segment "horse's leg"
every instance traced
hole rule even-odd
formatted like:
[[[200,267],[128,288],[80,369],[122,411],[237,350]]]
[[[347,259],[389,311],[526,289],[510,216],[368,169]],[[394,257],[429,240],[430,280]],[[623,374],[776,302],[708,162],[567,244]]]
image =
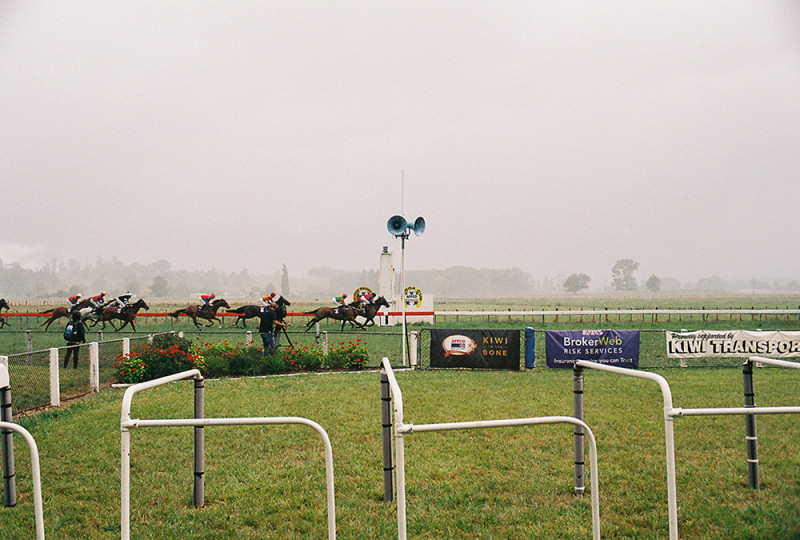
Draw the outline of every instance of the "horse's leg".
[[[124,321],[124,322],[117,330],[115,327],[115,331],[121,331],[128,323],[128,321]],[[113,322],[112,325],[113,327]]]

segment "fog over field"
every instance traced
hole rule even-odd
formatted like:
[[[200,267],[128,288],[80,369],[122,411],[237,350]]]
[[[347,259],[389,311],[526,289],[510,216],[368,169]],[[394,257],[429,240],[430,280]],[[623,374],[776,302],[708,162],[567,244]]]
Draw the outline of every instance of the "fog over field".
[[[406,244],[406,269],[422,271],[460,267],[520,270],[539,282],[560,280],[572,273],[587,273],[592,291],[608,289],[616,260],[634,259],[640,284],[651,274],[685,283],[716,276],[724,280],[800,280],[800,250],[796,249],[800,218],[800,98],[800,4],[794,1],[726,0],[699,2],[548,1],[334,2],[215,1],[7,0],[0,3],[0,257],[5,269],[15,262],[27,269],[111,260],[146,265],[168,260],[173,270],[278,274],[284,264],[297,279],[320,266],[356,272],[377,269],[382,246],[388,246],[400,266],[400,242],[387,233],[386,222],[393,214],[426,218],[427,231]]]

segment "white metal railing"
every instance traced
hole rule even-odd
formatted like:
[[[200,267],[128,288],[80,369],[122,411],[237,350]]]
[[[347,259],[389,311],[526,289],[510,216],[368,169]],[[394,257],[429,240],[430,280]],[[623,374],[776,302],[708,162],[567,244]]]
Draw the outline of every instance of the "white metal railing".
[[[800,413],[800,407],[759,407],[751,406],[731,408],[708,408],[686,409],[673,407],[671,390],[665,378],[657,374],[580,360],[575,362],[575,370],[579,372],[586,368],[603,371],[625,376],[650,380],[658,384],[662,394],[664,415],[668,502],[669,535],[671,539],[676,540],[678,536],[677,501],[675,462],[674,432],[673,419],[688,416],[727,415],[741,415],[750,416],[760,414],[795,414]],[[756,362],[778,366],[800,369],[800,363],[754,356],[749,358],[747,362],[752,363]]]
[[[398,540],[405,540],[407,536],[405,465],[404,435],[408,434],[437,431],[461,430],[563,423],[570,424],[583,428],[590,443],[591,496],[592,518],[592,533],[594,539],[600,539],[599,488],[596,443],[593,433],[587,424],[577,418],[561,416],[539,417],[428,424],[417,424],[405,423],[403,415],[403,404],[402,393],[388,358],[382,358],[382,373],[387,377],[394,409],[394,428],[396,468],[398,531]]]
[[[202,385],[203,377],[198,369],[188,371],[133,385],[127,388],[123,397],[120,423],[121,433],[121,539],[126,540],[130,538],[130,441],[131,429],[149,427],[191,426],[195,428],[195,483],[194,494],[195,506],[203,506],[203,490],[202,485],[204,474],[204,440],[201,430],[206,426],[231,425],[263,425],[294,424],[305,425],[315,430],[323,441],[325,456],[328,523],[328,538],[332,540],[336,538],[336,524],[332,446],[326,431],[317,423],[305,418],[295,417],[203,418],[204,409]],[[130,414],[133,396],[140,391],[176,381],[190,378],[195,380],[195,419],[157,419],[151,420],[131,419]]]

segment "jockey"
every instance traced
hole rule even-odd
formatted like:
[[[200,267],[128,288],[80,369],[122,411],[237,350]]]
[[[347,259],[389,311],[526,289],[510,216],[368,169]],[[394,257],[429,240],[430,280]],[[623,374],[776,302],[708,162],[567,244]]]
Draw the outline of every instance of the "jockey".
[[[81,300],[82,296],[79,292],[77,294],[68,298],[69,307],[67,308],[71,311],[76,308],[77,303]]]
[[[345,292],[340,296],[334,297],[333,300],[336,305],[336,312],[340,314],[346,305],[347,294]]]
[[[117,296],[114,301],[117,305],[117,313],[121,313],[124,308],[128,306],[128,302],[132,295],[129,291],[124,294]]]
[[[201,295],[199,298],[203,303],[200,307],[201,310],[205,308],[210,308],[210,302],[215,298],[215,294],[211,293],[210,295]]]
[[[94,296],[89,299],[90,304],[94,309],[95,311],[99,311],[102,305],[106,303],[104,298],[106,293],[104,291],[97,295]]]
[[[276,293],[272,292],[266,296],[262,296],[260,299],[263,305],[262,311],[268,308],[274,310],[277,306],[274,300]]]

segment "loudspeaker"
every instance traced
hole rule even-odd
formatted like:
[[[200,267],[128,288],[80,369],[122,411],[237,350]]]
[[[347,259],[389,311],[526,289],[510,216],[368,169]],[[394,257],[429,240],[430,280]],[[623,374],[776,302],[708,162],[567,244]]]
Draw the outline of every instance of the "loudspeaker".
[[[399,236],[404,234],[408,226],[407,221],[403,217],[399,215],[395,215],[388,220],[387,224],[387,228],[389,232],[395,236]]]
[[[421,236],[425,229],[425,221],[423,217],[418,217],[415,221],[413,226],[413,230],[416,236]]]

